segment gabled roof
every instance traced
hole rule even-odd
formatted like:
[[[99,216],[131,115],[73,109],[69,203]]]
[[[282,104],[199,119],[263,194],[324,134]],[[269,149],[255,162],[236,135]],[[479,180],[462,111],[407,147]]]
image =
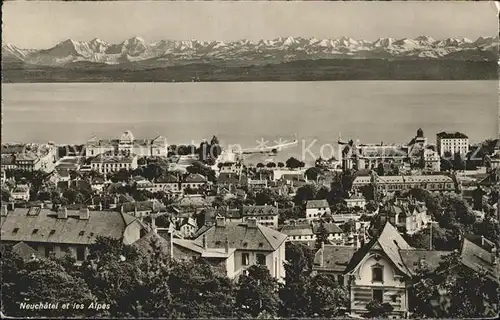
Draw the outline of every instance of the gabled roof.
[[[415,274],[421,263],[425,264],[426,267],[431,271],[435,270],[440,264],[446,256],[452,253],[449,251],[425,250],[410,249],[410,250],[400,250],[401,257],[404,263],[412,274]]]
[[[321,200],[311,200],[307,201],[306,209],[321,208],[328,208],[329,206],[327,200],[323,199]]]
[[[288,236],[310,236],[314,235],[314,233],[310,225],[308,224],[304,224],[300,225],[287,225],[283,226],[280,230],[280,232],[285,234]]]
[[[242,215],[245,216],[261,216],[276,215],[278,214],[278,210],[276,207],[272,206],[260,205],[262,206],[243,206],[242,209]]]
[[[328,234],[334,234],[343,233],[343,231],[339,226],[334,223],[323,223],[324,226],[327,231]],[[320,233],[319,232],[320,225],[319,223],[315,223],[314,225],[313,223],[313,232],[316,234]]]
[[[218,177],[217,178],[217,183],[220,184],[234,184],[236,185],[240,183],[240,179],[237,174],[231,173],[220,173]]]
[[[364,258],[373,248],[378,246],[385,254],[388,258],[396,267],[400,271],[407,275],[410,275],[410,270],[405,266],[400,254],[400,250],[413,250],[390,222],[386,222],[379,236],[373,238],[370,242],[355,253],[346,270],[346,272],[353,272]]]
[[[325,269],[329,271],[340,272],[344,272],[347,266],[355,253],[357,249],[351,246],[346,246],[326,245],[325,243],[324,247],[318,250],[315,255],[314,262],[314,270],[320,270]]]
[[[203,183],[207,182],[207,180],[203,175],[199,174],[190,174],[185,178],[184,182],[187,183]]]
[[[24,242],[19,242],[12,247],[12,251],[18,255],[20,257],[25,260],[31,259],[33,257],[37,258],[41,258],[41,255],[34,249],[30,246]]]
[[[481,270],[485,270],[490,278],[500,283],[500,261],[493,265],[492,253],[490,252],[466,238],[464,238],[462,245],[460,258],[462,263],[473,270],[477,271]],[[496,260],[499,260],[498,255]]]
[[[162,203],[155,199],[151,200],[136,202],[127,202],[122,204],[122,210],[127,213],[129,212],[142,211],[161,212],[166,210],[166,207]]]
[[[241,250],[275,251],[283,244],[287,237],[286,235],[270,228],[258,224],[254,227],[249,227],[248,223],[226,222],[224,227],[216,226],[211,227],[197,237],[195,241],[197,244],[201,245],[203,236],[207,237],[206,238],[208,248],[223,248],[226,238],[229,242],[229,247]]]
[[[162,176],[156,179],[155,182],[156,183],[177,183],[179,182],[179,178],[177,176],[173,175],[165,175],[167,176]]]
[[[68,210],[68,218],[61,219],[57,217],[57,213],[49,209],[33,208],[17,208],[13,211],[9,211],[8,216],[1,216],[1,238],[5,241],[45,242],[52,243],[81,244],[87,245],[93,243],[97,236],[106,236],[118,239],[122,239],[125,228],[137,219],[124,213],[109,211],[104,212],[98,211],[89,211],[89,219],[79,219],[80,212],[76,210]]]

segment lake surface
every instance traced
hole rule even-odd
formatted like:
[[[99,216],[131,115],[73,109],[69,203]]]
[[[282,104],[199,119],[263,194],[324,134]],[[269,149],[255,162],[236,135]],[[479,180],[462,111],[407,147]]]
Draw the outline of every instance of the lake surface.
[[[83,143],[94,135],[104,138],[118,138],[122,132],[128,129],[138,138],[151,138],[162,134],[171,143],[188,143],[217,135],[222,145],[239,144],[244,148],[256,147],[259,139],[273,144],[281,138],[290,141],[297,135],[299,145],[285,150],[279,159],[292,155],[301,157],[308,145],[316,156],[322,145],[324,154],[328,156],[331,146],[335,147],[340,132],[343,139],[358,139],[366,143],[408,143],[420,126],[433,144],[438,131],[460,131],[466,133],[473,142],[495,137],[498,133],[498,81],[330,81],[320,82],[142,83],[90,83],[2,84],[3,115],[2,142],[30,142]],[[306,152],[306,162],[312,160],[310,154]]]

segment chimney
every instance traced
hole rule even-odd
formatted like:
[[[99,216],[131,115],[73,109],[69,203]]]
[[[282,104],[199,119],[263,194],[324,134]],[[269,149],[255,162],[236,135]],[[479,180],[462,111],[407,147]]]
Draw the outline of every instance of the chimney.
[[[225,217],[223,217],[217,216],[216,219],[216,227],[225,227]]]
[[[203,234],[202,239],[202,244],[204,249],[207,249],[207,241],[206,236],[207,235]]]
[[[322,242],[321,247],[319,251],[319,260],[320,266],[323,266],[324,262],[324,242],[323,244]]]
[[[225,244],[225,253],[228,254],[229,252],[229,243],[228,238],[226,235]]]
[[[90,216],[90,213],[88,208],[81,208],[80,210],[80,214],[79,216],[80,220],[88,220]]]
[[[491,253],[492,265],[497,265],[498,263],[498,259],[497,250],[495,246],[493,246],[491,250]]]
[[[484,236],[481,236],[481,246],[484,247],[485,245],[485,240]]]
[[[247,219],[247,224],[248,228],[256,228],[257,226],[257,219],[253,217],[251,217]]]
[[[68,217],[68,215],[67,208],[59,208],[58,211],[58,219],[67,219]]]
[[[102,211],[103,209],[103,207],[102,202],[99,202],[99,211]]]

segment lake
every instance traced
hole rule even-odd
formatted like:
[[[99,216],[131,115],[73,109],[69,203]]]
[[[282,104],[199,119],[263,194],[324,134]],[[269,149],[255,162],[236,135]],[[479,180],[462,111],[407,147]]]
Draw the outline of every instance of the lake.
[[[217,135],[222,145],[239,144],[244,148],[257,147],[257,140],[269,141],[268,145],[280,139],[291,141],[296,135],[299,145],[285,150],[279,159],[292,155],[301,157],[308,145],[316,156],[323,144],[323,154],[327,155],[333,145],[334,149],[340,132],[342,139],[358,139],[366,143],[408,143],[420,126],[431,143],[435,143],[435,134],[440,131],[460,131],[468,135],[473,143],[498,136],[498,81],[326,81],[322,82],[232,82],[168,83],[73,83],[2,84],[3,113],[2,142],[30,142],[83,143],[94,135],[104,138],[118,138],[122,132],[128,129],[138,138],[151,138],[162,134],[171,143],[188,143]],[[304,161],[311,162],[312,156],[307,153]]]

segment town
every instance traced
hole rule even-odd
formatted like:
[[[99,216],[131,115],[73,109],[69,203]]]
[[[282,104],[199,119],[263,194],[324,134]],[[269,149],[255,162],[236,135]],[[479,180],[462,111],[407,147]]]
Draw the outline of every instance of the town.
[[[281,318],[291,317],[416,318],[495,317],[500,307],[500,268],[498,250],[500,246],[500,140],[492,138],[476,144],[471,143],[466,133],[443,131],[428,139],[421,128],[411,137],[403,137],[401,144],[361,143],[355,139],[335,141],[339,148],[338,155],[330,158],[317,157],[312,165],[294,157],[275,163],[271,154],[283,152],[279,148],[259,151],[272,157],[255,164],[247,162],[248,153],[224,148],[215,135],[199,145],[170,145],[164,136],[136,138],[128,129],[115,139],[92,137],[82,145],[62,146],[52,142],[44,144],[2,144],[1,173],[2,315],[15,317],[40,316],[210,318],[238,317]],[[69,308],[21,309],[20,303],[66,303]],[[71,308],[76,302],[85,308]],[[107,308],[86,308],[92,304]]]

